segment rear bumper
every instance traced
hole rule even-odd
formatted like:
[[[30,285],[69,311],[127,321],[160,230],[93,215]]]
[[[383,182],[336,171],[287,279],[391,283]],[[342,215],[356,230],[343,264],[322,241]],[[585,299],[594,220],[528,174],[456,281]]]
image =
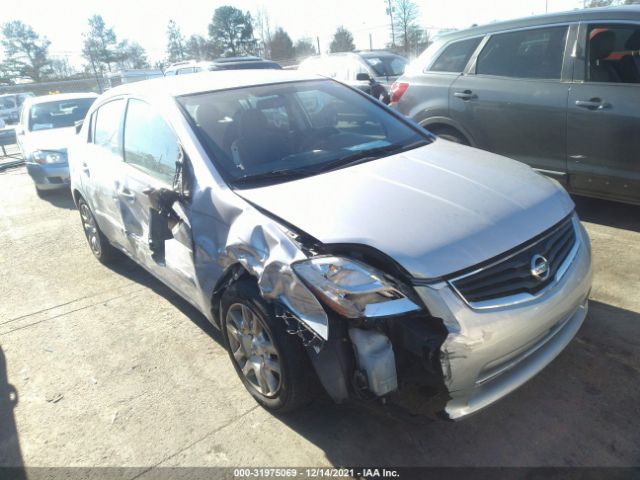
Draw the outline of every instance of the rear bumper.
[[[37,188],[43,190],[63,188],[68,188],[70,184],[69,173],[69,168],[67,163],[59,164],[44,164],[44,165],[28,162],[30,163],[26,163],[27,171],[35,183]]]
[[[442,319],[449,333],[441,348],[441,363],[445,383],[450,395],[445,411],[451,419],[459,419],[476,412],[496,401],[522,385],[546,366],[562,351],[575,335],[584,321],[587,311],[587,300],[591,285],[592,276],[589,240],[584,228],[576,220],[580,247],[564,276],[550,291],[530,302],[487,310],[473,310],[461,299],[446,282],[415,288],[433,315]]]

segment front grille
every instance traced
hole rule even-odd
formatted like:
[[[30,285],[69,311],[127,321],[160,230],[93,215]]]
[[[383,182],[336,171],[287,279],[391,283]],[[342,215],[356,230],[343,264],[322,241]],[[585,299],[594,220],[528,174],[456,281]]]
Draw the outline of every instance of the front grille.
[[[570,216],[550,229],[528,242],[506,253],[475,267],[468,272],[454,275],[449,281],[462,297],[471,305],[520,294],[527,294],[534,296],[555,280],[556,274],[576,243],[576,233]],[[545,279],[536,278],[532,273],[532,258],[536,255],[540,255],[547,260],[549,274]]]

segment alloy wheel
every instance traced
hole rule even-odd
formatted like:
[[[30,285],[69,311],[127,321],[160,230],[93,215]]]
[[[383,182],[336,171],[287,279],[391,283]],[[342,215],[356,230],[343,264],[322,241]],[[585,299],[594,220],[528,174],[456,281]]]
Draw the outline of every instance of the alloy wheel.
[[[95,255],[99,257],[101,255],[102,249],[97,227],[95,220],[87,204],[82,202],[79,209],[83,227],[91,249]]]
[[[246,379],[259,393],[267,397],[276,397],[282,385],[282,368],[279,354],[261,317],[255,313],[246,305],[236,302],[229,307],[226,317],[226,327],[230,348],[235,362]]]

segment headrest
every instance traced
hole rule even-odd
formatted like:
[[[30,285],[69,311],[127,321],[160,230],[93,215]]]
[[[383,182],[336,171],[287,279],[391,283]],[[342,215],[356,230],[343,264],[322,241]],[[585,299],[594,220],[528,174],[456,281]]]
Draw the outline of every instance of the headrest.
[[[599,60],[608,57],[613,51],[615,47],[616,36],[614,32],[610,30],[603,30],[594,35],[591,39],[589,44],[590,58],[592,60]]]

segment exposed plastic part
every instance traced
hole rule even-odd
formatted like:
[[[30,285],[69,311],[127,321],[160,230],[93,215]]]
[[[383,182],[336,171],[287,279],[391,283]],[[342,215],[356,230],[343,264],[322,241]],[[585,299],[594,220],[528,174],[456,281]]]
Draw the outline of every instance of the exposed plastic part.
[[[349,336],[354,346],[358,367],[366,373],[369,390],[378,396],[382,396],[393,391],[398,387],[395,358],[391,342],[387,336],[375,330],[368,330],[357,328],[349,328]]]

